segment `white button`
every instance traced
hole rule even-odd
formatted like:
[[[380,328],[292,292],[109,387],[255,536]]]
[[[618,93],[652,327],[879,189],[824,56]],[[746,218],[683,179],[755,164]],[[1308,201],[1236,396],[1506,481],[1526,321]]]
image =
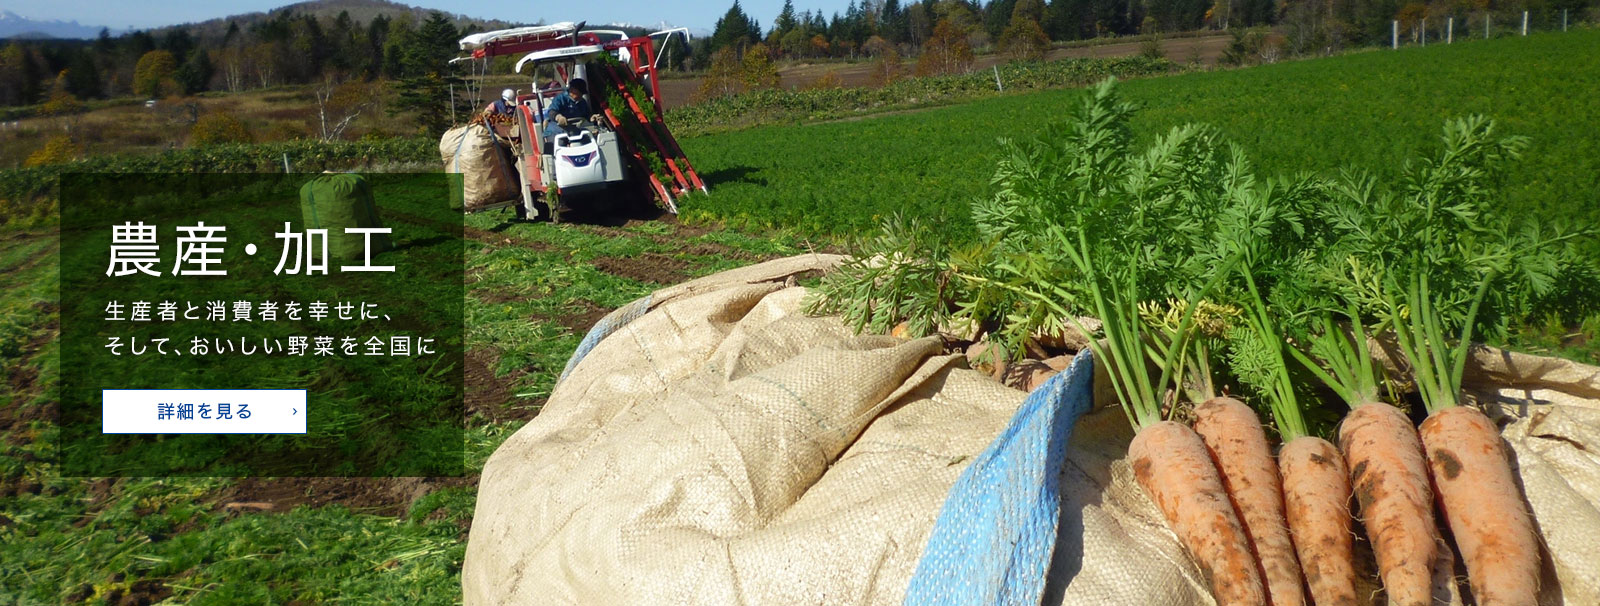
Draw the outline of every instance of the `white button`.
[[[306,434],[307,390],[108,390],[103,390],[103,434]]]

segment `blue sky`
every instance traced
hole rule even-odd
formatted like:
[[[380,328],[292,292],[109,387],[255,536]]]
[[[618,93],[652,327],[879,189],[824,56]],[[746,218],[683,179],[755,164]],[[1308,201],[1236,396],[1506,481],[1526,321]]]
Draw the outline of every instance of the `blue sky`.
[[[584,20],[594,23],[622,21],[643,25],[654,25],[661,21],[708,32],[732,4],[732,0],[714,0],[707,2],[683,2],[640,0],[611,0],[562,2],[558,0],[513,0],[493,2],[474,2],[443,0],[408,0],[407,4],[483,18],[495,18],[518,22]],[[131,0],[0,0],[0,8],[36,20],[75,20],[84,25],[144,28],[203,20],[241,13],[263,11],[293,2],[284,0]],[[784,0],[739,0],[745,11],[767,28],[781,9]],[[796,0],[796,11],[823,9],[825,15],[845,11],[850,0]]]

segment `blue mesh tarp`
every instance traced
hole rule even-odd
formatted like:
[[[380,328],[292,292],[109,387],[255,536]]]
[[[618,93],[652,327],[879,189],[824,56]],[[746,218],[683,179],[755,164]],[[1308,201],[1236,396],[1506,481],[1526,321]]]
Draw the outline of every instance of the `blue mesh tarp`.
[[[1072,427],[1093,405],[1093,359],[1086,349],[1077,355],[1068,368],[1045,382],[1027,397],[1005,430],[964,471],[950,490],[906,593],[905,606],[980,606],[1040,603],[1056,539],[1060,505],[1059,477]]]
[[[557,382],[565,379],[575,367],[601,340],[642,316],[650,309],[653,295],[647,295],[606,315],[591,328],[568,361]]]

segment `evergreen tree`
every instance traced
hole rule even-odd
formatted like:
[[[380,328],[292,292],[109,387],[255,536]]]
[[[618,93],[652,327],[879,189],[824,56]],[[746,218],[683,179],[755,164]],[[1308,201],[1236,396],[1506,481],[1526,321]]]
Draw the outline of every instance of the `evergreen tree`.
[[[709,50],[713,52],[722,48],[730,47],[740,51],[760,38],[760,29],[758,24],[752,20],[745,13],[737,0],[735,0],[732,6],[724,16],[717,21],[711,39]]]
[[[992,38],[998,39],[1011,21],[1011,17],[1018,0],[992,0],[984,10],[984,26]]]
[[[190,95],[207,90],[210,81],[214,72],[214,69],[207,52],[197,49],[184,64],[176,70],[174,78],[184,93]]]
[[[893,44],[899,44],[907,42],[910,38],[906,13],[901,7],[898,0],[886,0],[881,8],[879,16],[879,35]]]
[[[783,7],[773,25],[773,32],[777,34],[780,38],[799,27],[802,23],[797,20],[792,0],[785,0]]]

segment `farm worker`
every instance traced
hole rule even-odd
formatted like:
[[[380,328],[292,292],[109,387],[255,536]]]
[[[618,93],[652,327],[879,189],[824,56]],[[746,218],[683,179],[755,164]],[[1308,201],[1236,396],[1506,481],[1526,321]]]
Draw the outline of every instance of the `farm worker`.
[[[504,89],[501,95],[501,98],[494,101],[488,109],[490,113],[509,115],[513,114],[515,107],[515,92],[511,89]]]
[[[586,98],[588,84],[581,78],[572,78],[568,83],[567,94],[557,96],[551,103],[544,116],[546,125],[544,131],[547,136],[552,136],[561,132],[562,128],[573,122],[586,118],[593,122],[599,122],[599,115],[592,112],[591,107]]]

